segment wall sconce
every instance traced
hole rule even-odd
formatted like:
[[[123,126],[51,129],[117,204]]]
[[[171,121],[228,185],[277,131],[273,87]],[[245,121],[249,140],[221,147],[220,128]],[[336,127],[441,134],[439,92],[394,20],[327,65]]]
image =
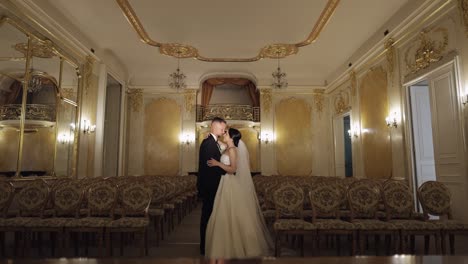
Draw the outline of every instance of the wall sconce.
[[[188,146],[193,142],[195,141],[195,135],[192,133],[183,133],[179,135],[179,139],[180,143],[185,145]]]
[[[392,127],[397,128],[398,126],[397,122],[397,118],[398,116],[396,112],[394,112],[394,113],[386,117],[385,119],[387,127],[391,128]]]
[[[462,97],[462,104],[465,106],[468,102],[468,94],[464,95]]]
[[[272,134],[274,133],[262,132],[259,139],[265,144],[269,144],[269,143],[274,141],[275,139],[274,135]]]
[[[59,143],[63,144],[67,144],[72,141],[72,137],[68,134],[63,133],[59,135],[57,139]]]
[[[75,131],[76,125],[75,127],[75,123],[70,123],[70,127],[71,131]]]
[[[85,134],[89,134],[95,132],[96,128],[96,125],[92,125],[89,120],[85,119],[83,119],[82,123],[83,133]]]

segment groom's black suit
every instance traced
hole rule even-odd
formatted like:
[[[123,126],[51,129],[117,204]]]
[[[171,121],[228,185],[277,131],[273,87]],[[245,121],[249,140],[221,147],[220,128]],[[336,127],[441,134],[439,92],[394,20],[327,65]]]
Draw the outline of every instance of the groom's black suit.
[[[200,252],[203,256],[205,253],[205,240],[207,224],[213,209],[214,202],[218,186],[221,178],[226,172],[218,166],[214,167],[209,167],[206,162],[212,158],[220,161],[221,154],[220,151],[219,146],[213,136],[210,134],[208,138],[204,139],[200,147],[199,156],[198,179],[197,183],[198,191],[198,196],[202,198],[203,202],[201,219],[200,224]]]

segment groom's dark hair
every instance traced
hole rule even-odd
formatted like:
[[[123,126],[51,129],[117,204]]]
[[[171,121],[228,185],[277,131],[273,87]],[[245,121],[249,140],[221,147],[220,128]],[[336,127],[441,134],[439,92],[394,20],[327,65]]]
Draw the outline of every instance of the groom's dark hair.
[[[215,123],[216,122],[221,123],[225,123],[226,125],[226,121],[222,118],[218,117],[215,117],[213,118],[211,123]]]
[[[228,132],[231,139],[233,139],[233,142],[236,147],[238,147],[238,144],[242,136],[241,135],[240,131],[234,128],[229,128]]]

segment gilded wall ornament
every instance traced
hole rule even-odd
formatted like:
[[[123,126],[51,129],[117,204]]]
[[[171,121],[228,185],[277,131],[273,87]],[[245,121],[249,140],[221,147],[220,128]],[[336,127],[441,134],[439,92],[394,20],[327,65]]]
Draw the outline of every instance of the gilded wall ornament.
[[[341,91],[335,96],[334,101],[335,114],[339,114],[347,112],[351,107],[350,108],[349,102],[349,98],[348,93],[344,91]]]
[[[185,107],[185,111],[188,113],[193,113],[195,102],[196,94],[196,90],[186,90],[184,93]]]
[[[68,99],[74,98],[75,92],[73,88],[62,88],[61,91],[62,96],[66,98],[70,98]]]
[[[256,56],[247,58],[213,58],[205,57],[199,54],[197,49],[191,45],[187,44],[178,44],[162,43],[154,40],[149,36],[140,20],[130,4],[128,0],[116,0],[116,1],[127,20],[136,32],[142,42],[155,47],[159,47],[162,54],[165,54],[170,56],[179,57],[178,53],[173,50],[174,45],[179,45],[188,49],[184,53],[184,58],[192,57],[198,60],[208,62],[254,62],[266,57],[271,58],[278,58],[277,54],[271,52],[277,47],[285,48],[283,55],[288,56],[297,53],[299,47],[307,46],[314,42],[319,36],[321,32],[330,20],[340,1],[341,0],[328,0],[325,6],[315,24],[312,30],[305,40],[297,43],[289,44],[270,44],[262,48]]]
[[[349,73],[350,82],[351,86],[350,89],[351,87],[351,94],[352,96],[356,96],[357,88],[357,81],[356,74],[354,70],[351,70]]]
[[[198,50],[192,46],[182,44],[174,43],[166,43],[168,44],[163,44],[159,47],[160,53],[165,55],[172,56],[178,58],[193,58],[198,56]]]
[[[46,41],[41,42],[34,39],[32,43],[32,55],[33,57],[46,58],[51,58],[55,56],[52,45],[52,42],[48,40]],[[14,49],[15,49],[20,52],[26,56],[28,48],[28,43],[19,43],[14,45]]]
[[[436,62],[442,59],[444,52],[448,44],[448,30],[444,28],[436,28],[438,29],[429,30],[429,29],[421,31],[419,35],[419,45],[415,52],[413,61],[410,60],[409,55],[412,50],[412,46],[407,49],[405,53],[405,61],[407,69],[409,73],[415,73],[422,69],[429,67],[432,63]],[[442,41],[435,41],[430,38],[429,33],[438,33],[442,36]]]
[[[260,91],[261,99],[262,111],[266,114],[268,114],[270,111],[272,100],[272,93],[271,89],[261,89]]]
[[[319,93],[315,93],[313,97],[314,97],[314,102],[316,111],[320,114],[323,112],[324,106],[324,96],[323,92]]]
[[[143,90],[138,88],[129,88],[131,89],[127,89],[128,100],[133,112],[140,112],[143,102]]]
[[[394,40],[391,38],[390,38],[385,42],[384,46],[386,50],[386,54],[387,66],[390,80],[393,85],[394,66],[394,62],[395,50],[393,44],[394,44]]]
[[[458,0],[460,13],[461,15],[462,23],[464,24],[465,30],[465,34],[467,38],[468,36],[468,0]]]
[[[83,70],[84,84],[84,90],[86,95],[88,92],[88,90],[91,85],[91,78],[93,71],[93,65],[95,61],[93,57],[91,56],[87,56],[86,59]]]

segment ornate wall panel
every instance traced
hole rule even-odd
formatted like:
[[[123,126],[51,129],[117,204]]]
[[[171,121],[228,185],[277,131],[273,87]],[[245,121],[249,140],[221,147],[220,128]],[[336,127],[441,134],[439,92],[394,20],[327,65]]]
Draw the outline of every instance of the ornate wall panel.
[[[242,135],[242,139],[247,146],[249,152],[250,160],[250,167],[252,172],[259,171],[260,171],[260,168],[258,159],[259,147],[258,133],[256,130],[246,127],[248,128],[238,128]]]
[[[160,98],[148,102],[145,107],[144,136],[144,171],[146,175],[177,175],[179,171],[179,134],[181,130],[181,111],[179,106],[175,100],[164,98]]]
[[[379,67],[370,71],[362,78],[359,89],[360,103],[361,127],[363,160],[364,166],[365,176],[369,178],[389,178],[392,172],[392,151],[391,146],[390,131],[385,122],[385,118],[388,114],[387,73],[383,68]]]
[[[305,100],[294,98],[288,98],[281,101],[275,106],[275,128],[276,140],[275,145],[277,168],[279,175],[290,175],[294,176],[309,175],[312,173],[312,129],[311,106]]]

